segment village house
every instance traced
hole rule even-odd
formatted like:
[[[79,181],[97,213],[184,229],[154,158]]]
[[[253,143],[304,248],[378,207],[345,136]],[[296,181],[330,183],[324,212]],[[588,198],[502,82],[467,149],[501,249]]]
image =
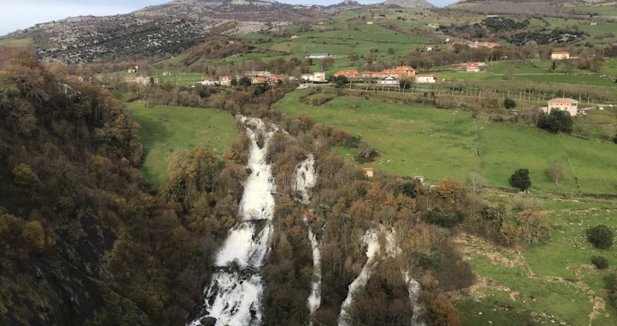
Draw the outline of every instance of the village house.
[[[415,83],[434,83],[436,82],[435,75],[431,74],[417,74],[415,77]]]
[[[269,78],[271,75],[272,74],[268,71],[251,71],[245,74],[245,75],[249,77],[262,77]]]
[[[380,72],[364,71],[360,73],[354,70],[350,70],[340,71],[334,74],[335,76],[340,75],[345,76],[351,79],[356,79],[360,78],[365,79],[382,79],[390,77],[393,77],[397,79],[414,78],[415,76],[415,68],[408,66],[401,66],[390,69],[386,69]]]
[[[547,114],[554,110],[559,111],[567,111],[572,116],[578,116],[578,101],[570,98],[555,98],[548,101],[548,107],[543,107],[539,110]]]
[[[554,60],[566,60],[570,59],[570,55],[569,52],[565,51],[553,51],[551,54],[551,59]]]
[[[277,84],[282,83],[282,79],[281,76],[275,74],[271,74],[270,78],[268,80],[268,84],[271,85],[279,85]]]
[[[389,76],[395,77],[399,79],[408,78],[414,78],[416,72],[414,68],[410,66],[401,66],[390,69],[386,69],[381,73],[385,73],[388,77]]]
[[[215,83],[214,79],[206,78],[204,78],[200,83],[201,85],[206,86],[210,86],[215,85]]]
[[[388,76],[382,73],[378,72],[366,71],[364,71],[360,73],[360,77],[363,79],[378,79],[388,77]]]
[[[349,79],[359,79],[361,75],[360,74],[357,70],[342,70],[344,71],[339,71],[334,74],[335,77],[342,76],[343,76]]]
[[[367,25],[372,25],[375,23],[372,21],[367,21]]]
[[[267,78],[262,76],[255,76],[251,78],[251,84],[266,84],[267,82]]]
[[[372,168],[363,168],[363,172],[364,171],[366,176],[369,178],[375,177],[374,176],[374,169]]]
[[[311,53],[308,58],[313,59],[322,59],[334,56],[329,53],[325,52],[314,52],[316,53]]]
[[[324,72],[316,72],[312,74],[302,74],[301,76],[301,80],[305,82],[323,83],[326,82],[326,73]]]
[[[480,72],[481,70],[480,63],[468,63],[466,64],[465,65],[465,71],[468,72]]]
[[[392,86],[398,86],[399,84],[399,80],[396,78],[391,76],[383,79],[378,80],[377,83],[377,84],[381,85]]]
[[[232,77],[230,76],[220,76],[218,80],[219,85],[224,86],[231,86]]]

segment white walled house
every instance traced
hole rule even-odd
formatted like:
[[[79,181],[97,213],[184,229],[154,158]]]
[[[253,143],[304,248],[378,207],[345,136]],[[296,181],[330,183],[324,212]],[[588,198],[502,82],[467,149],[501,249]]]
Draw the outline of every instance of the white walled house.
[[[548,106],[540,109],[543,112],[547,114],[554,110],[559,111],[567,111],[572,116],[578,116],[578,101],[570,98],[555,98],[548,101]]]
[[[551,59],[554,60],[566,60],[570,59],[570,55],[569,52],[565,51],[553,51],[551,54]]]
[[[324,72],[316,72],[312,74],[302,74],[301,76],[301,80],[305,82],[309,82],[322,83],[326,82],[326,73]]]
[[[204,86],[208,86],[215,85],[215,84],[214,80],[206,78],[207,79],[203,79],[200,83]]]
[[[415,83],[436,83],[435,75],[431,74],[417,74],[415,77]]]
[[[221,86],[231,86],[232,77],[230,76],[220,76],[218,81]]]

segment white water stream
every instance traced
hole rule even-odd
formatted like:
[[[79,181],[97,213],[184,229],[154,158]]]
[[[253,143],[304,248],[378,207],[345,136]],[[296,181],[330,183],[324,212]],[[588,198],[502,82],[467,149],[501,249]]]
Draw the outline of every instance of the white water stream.
[[[313,276],[311,284],[311,292],[307,302],[307,306],[311,316],[319,309],[321,302],[321,277],[322,279],[320,244],[316,236],[309,227],[306,216],[304,220],[308,230],[308,237],[310,241],[312,249],[313,267]],[[317,174],[313,155],[311,155],[304,161],[298,165],[296,172],[295,189],[300,192],[301,197],[300,201],[307,206],[310,202],[310,193],[307,191],[315,186],[317,179]],[[311,321],[308,325],[312,325]]]
[[[230,230],[227,238],[217,255],[215,264],[217,268],[209,286],[205,291],[205,301],[203,314],[188,325],[192,326],[209,325],[232,326],[260,325],[262,317],[260,302],[263,291],[263,282],[259,271],[269,250],[268,243],[272,230],[271,220],[273,216],[275,202],[272,194],[275,190],[275,181],[272,175],[271,166],[266,160],[269,142],[277,127],[267,126],[259,119],[240,117],[242,122],[251,141],[248,167],[251,171],[245,183],[243,195],[240,204],[239,215],[242,221]],[[264,140],[262,148],[258,145],[260,138]]]
[[[351,325],[351,315],[348,310],[352,303],[354,298],[366,285],[370,277],[370,275],[377,262],[376,259],[380,249],[380,245],[378,239],[378,233],[374,230],[368,230],[363,237],[363,241],[367,246],[367,260],[358,276],[349,286],[348,294],[345,300],[343,301],[338,319],[338,326],[346,326]]]
[[[363,238],[364,243],[367,245],[367,261],[357,278],[349,285],[349,289],[347,297],[342,303],[338,321],[338,326],[347,326],[351,325],[351,316],[348,310],[352,303],[354,298],[360,291],[366,287],[372,271],[377,264],[381,250],[379,240],[379,233],[385,234],[386,250],[385,255],[388,257],[395,257],[401,253],[401,250],[397,243],[394,231],[385,230],[382,228],[378,231],[372,229],[366,232]],[[412,305],[413,313],[411,325],[416,326],[424,326],[426,325],[422,319],[424,314],[424,308],[419,301],[419,294],[421,287],[418,281],[414,279],[409,271],[401,268],[401,272],[408,289],[409,298]]]

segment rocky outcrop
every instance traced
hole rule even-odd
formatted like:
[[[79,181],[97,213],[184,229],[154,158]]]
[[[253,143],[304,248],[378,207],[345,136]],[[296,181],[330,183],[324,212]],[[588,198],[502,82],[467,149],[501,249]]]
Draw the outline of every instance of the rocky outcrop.
[[[86,16],[76,17],[36,25],[27,29],[8,34],[6,38],[31,38],[41,59],[49,61],[61,61],[69,63],[118,61],[127,58],[146,58],[179,53],[197,44],[213,34],[221,34],[232,35],[280,28],[299,21],[315,19],[344,10],[357,7],[357,3],[348,3],[335,6],[298,6],[280,3],[274,0],[177,0],[161,5],[147,7],[129,14],[102,17]]]

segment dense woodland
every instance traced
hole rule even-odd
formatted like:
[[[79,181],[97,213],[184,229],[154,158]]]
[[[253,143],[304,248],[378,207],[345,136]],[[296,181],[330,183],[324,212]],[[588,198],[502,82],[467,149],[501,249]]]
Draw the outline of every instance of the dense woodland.
[[[98,87],[73,80],[58,80],[31,56],[23,55],[1,75],[0,98],[0,241],[3,249],[0,254],[0,276],[3,285],[0,291],[0,323],[32,325],[155,325],[177,324],[199,303],[202,285],[209,277],[209,260],[235,217],[240,183],[244,178],[241,157],[222,160],[208,150],[198,149],[190,153],[179,153],[170,171],[170,179],[159,193],[151,194],[137,168],[141,163],[142,147],[136,136],[136,125],[123,105]],[[213,184],[211,180],[224,178],[225,182]]]

